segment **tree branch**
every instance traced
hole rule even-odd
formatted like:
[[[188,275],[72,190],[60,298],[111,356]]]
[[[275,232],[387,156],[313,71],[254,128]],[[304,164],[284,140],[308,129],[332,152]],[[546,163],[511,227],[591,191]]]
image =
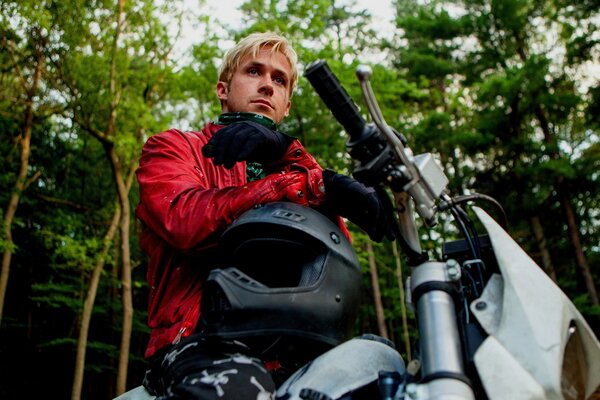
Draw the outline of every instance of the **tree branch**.
[[[45,195],[37,192],[32,192],[32,195],[46,202],[62,206],[66,206],[75,209],[79,211],[88,211],[89,208],[77,203],[67,200],[50,196]]]
[[[11,60],[13,64],[19,80],[25,92],[28,93],[29,91],[27,81],[24,76],[18,63],[15,54],[14,50],[15,43],[11,40],[7,41],[4,37],[3,41],[8,49],[9,55]]]
[[[23,184],[23,190],[27,189],[28,186],[32,183],[36,181],[41,175],[41,171],[37,170],[34,175]]]

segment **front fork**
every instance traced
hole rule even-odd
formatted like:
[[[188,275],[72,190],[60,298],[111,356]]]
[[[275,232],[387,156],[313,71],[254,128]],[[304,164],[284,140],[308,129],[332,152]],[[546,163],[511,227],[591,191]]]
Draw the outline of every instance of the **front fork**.
[[[417,383],[412,383],[406,386],[406,398],[414,400],[437,399],[474,399],[474,394],[470,382],[465,373],[461,341],[457,321],[457,315],[454,298],[459,293],[461,272],[460,265],[454,260],[449,260],[445,263],[430,261],[423,263],[414,268],[410,281],[411,302],[416,311],[418,323],[421,360],[421,380]]]

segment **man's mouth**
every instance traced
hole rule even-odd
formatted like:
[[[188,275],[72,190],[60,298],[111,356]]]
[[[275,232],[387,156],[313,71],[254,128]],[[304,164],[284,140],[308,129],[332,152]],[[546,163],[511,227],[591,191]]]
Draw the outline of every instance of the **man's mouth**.
[[[257,100],[253,100],[252,103],[262,105],[267,107],[273,109],[273,107],[271,103],[267,100],[263,99],[255,99]]]

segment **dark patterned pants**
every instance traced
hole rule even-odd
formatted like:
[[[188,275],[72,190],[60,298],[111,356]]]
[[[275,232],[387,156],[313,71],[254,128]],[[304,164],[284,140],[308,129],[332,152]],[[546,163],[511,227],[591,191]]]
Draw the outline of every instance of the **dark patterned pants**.
[[[276,388],[272,377],[260,359],[249,356],[247,347],[238,342],[210,340],[199,335],[195,335],[184,340],[153,360],[144,380],[144,385],[149,392],[155,395],[159,399],[180,399],[265,400],[274,399]]]

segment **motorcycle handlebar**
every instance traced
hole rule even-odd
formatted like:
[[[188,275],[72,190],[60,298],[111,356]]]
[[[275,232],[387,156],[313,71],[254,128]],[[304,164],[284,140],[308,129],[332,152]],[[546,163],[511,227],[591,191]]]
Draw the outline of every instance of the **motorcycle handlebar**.
[[[344,128],[350,137],[350,141],[355,141],[359,139],[365,128],[366,122],[359,112],[358,108],[352,99],[345,90],[336,77],[331,71],[325,60],[318,60],[307,67],[304,74],[336,119]]]

